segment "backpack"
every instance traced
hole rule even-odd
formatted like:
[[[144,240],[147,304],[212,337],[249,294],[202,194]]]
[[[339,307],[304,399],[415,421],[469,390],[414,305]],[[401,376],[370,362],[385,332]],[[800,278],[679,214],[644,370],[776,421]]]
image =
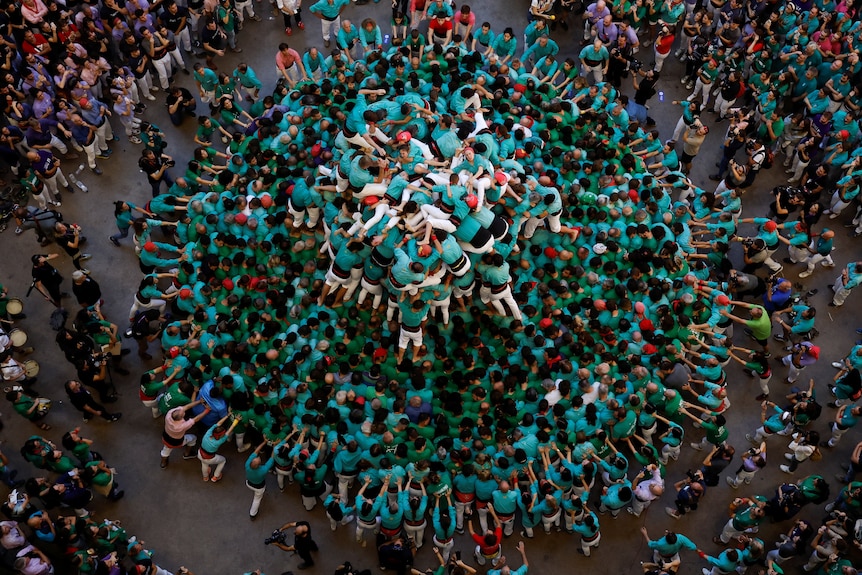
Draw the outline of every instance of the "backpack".
[[[54,331],[58,331],[64,327],[69,314],[69,312],[63,308],[59,307],[54,310],[51,315],[49,321],[50,326]]]

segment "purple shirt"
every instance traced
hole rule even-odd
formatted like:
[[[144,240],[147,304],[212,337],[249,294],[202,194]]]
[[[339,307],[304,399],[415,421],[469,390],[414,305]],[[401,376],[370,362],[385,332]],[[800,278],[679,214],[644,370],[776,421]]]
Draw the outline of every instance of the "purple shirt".
[[[50,172],[54,169],[54,161],[55,159],[53,153],[47,150],[34,150],[39,155],[39,159],[31,164],[33,169],[40,174],[44,175]]]

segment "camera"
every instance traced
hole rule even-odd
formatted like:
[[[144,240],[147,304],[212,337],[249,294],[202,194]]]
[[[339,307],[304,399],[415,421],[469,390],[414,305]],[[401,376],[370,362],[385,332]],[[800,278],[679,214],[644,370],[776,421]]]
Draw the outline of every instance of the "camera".
[[[267,545],[274,544],[272,543],[284,544],[286,540],[286,533],[279,529],[277,529],[272,532],[272,534],[264,540],[264,544]]]
[[[176,164],[175,160],[171,159],[172,160],[167,160],[165,163],[166,166],[170,167],[174,167]]]
[[[636,58],[632,58],[629,62],[629,70],[634,73],[638,73],[642,69],[643,63]]]

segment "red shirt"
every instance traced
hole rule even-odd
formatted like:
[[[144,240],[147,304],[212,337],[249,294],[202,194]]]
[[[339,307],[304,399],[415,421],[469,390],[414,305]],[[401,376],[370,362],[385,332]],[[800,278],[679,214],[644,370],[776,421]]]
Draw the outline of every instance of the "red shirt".
[[[662,36],[658,38],[655,44],[655,51],[659,54],[665,55],[669,53],[676,37],[672,34],[667,34],[669,35]]]
[[[475,543],[480,547],[480,551],[484,556],[488,557],[496,555],[499,552],[500,542],[502,538],[502,529],[498,526],[495,530],[494,534],[495,538],[495,543],[490,546],[486,546],[485,538],[484,534],[478,534],[474,533],[472,537]]]
[[[436,17],[429,22],[429,29],[433,30],[436,35],[442,36],[446,36],[446,32],[453,30],[453,25],[451,20],[447,20],[439,21]]]

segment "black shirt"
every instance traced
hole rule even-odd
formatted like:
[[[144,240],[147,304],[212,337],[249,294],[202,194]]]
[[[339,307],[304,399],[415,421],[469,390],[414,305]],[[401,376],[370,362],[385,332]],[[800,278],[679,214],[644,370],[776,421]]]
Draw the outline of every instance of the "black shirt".
[[[189,12],[187,8],[177,5],[177,9],[176,14],[171,14],[170,11],[166,10],[161,14],[160,19],[164,24],[167,29],[175,33],[175,34],[182,30],[184,26],[182,28],[181,26],[185,17],[186,21],[189,17]]]
[[[166,102],[168,107],[173,106],[177,101],[182,100],[180,111],[184,104],[195,103],[195,101],[190,91],[182,87],[178,87],[180,93],[176,95],[172,93],[167,96]]]
[[[55,240],[58,245],[64,249],[65,252],[71,256],[75,255],[79,251],[79,247],[71,247],[71,245],[75,240],[75,236],[74,232],[70,229],[68,229],[65,234],[55,236]]]
[[[201,40],[203,44],[209,45],[209,47],[215,50],[223,50],[226,46],[226,36],[217,25],[215,29],[211,29],[207,26],[203,30],[201,34]]]
[[[159,171],[163,163],[159,155],[156,155],[153,159],[145,158],[141,158],[139,161],[139,168],[144,171],[148,179],[151,183],[161,181],[161,179],[153,177],[154,174]]]
[[[47,263],[39,265],[34,265],[31,271],[32,278],[37,282],[40,282],[45,285],[58,285],[62,283],[63,279],[59,272],[54,267]]]
[[[86,277],[82,283],[73,282],[72,290],[78,301],[81,305],[89,307],[98,303],[101,298],[101,292],[99,284],[94,280],[92,278]]]

